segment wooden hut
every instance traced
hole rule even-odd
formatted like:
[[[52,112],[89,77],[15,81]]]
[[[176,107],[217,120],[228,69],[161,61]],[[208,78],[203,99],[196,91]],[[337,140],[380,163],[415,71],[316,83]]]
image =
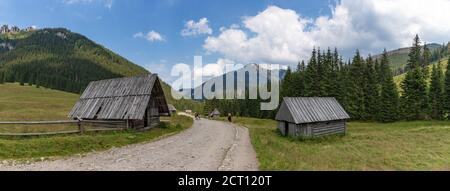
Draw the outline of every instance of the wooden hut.
[[[140,76],[114,79],[104,80],[91,82],[85,90],[80,99],[75,105],[69,115],[70,118],[75,119],[91,120],[112,121],[116,122],[123,121],[125,127],[138,129],[156,127],[160,121],[160,116],[169,116],[170,114],[166,101],[165,96],[158,77],[156,74],[149,74]]]
[[[346,134],[346,120],[350,118],[350,117],[335,98],[307,97],[296,97],[294,98],[284,98],[284,99],[276,116],[276,120],[278,121],[278,127],[282,134],[286,136],[291,136],[314,137],[335,134]]]
[[[173,106],[175,105],[169,104],[168,103],[168,108],[170,113],[173,114],[177,112],[177,109]]]
[[[211,112],[209,116],[213,118],[217,118],[220,117],[221,114],[217,108],[215,109]]]

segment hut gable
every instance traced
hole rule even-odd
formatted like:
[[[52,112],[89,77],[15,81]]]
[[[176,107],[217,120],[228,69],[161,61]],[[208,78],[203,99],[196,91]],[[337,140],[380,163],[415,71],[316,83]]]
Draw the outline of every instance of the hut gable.
[[[221,114],[217,108],[215,109],[214,110],[211,114],[212,115],[217,115],[217,116],[221,115]]]
[[[285,121],[290,123],[299,124],[312,123],[330,121],[343,120],[351,118],[337,101],[335,98],[308,97],[297,97],[295,98],[285,98],[276,117],[276,120],[281,121]]]
[[[140,76],[105,80],[91,82],[85,90],[80,99],[75,105],[69,115],[70,118],[94,119],[107,120],[123,120],[127,119],[134,120],[142,120],[146,114],[148,106],[152,103],[157,105],[160,114],[168,114],[169,112],[165,98],[158,76],[154,74]]]
[[[174,106],[175,105],[169,104],[168,103],[168,107],[169,111],[174,112],[178,111],[177,110]]]

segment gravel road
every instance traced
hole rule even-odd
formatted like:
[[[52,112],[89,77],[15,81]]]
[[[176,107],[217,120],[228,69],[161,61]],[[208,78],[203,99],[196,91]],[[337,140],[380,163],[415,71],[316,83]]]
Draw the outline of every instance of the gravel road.
[[[133,145],[119,148],[115,148],[107,151],[90,153],[84,156],[79,156],[49,161],[45,161],[28,164],[0,164],[0,171],[180,171],[251,171],[258,170],[258,161],[250,141],[248,129],[236,126],[232,124],[216,121],[202,119],[194,122],[193,127],[180,133],[161,140],[149,143]]]

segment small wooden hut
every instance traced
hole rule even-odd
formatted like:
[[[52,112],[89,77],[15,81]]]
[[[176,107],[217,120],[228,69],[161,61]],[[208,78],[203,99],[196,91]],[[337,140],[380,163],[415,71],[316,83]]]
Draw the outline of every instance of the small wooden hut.
[[[346,134],[346,120],[350,118],[350,117],[335,98],[309,97],[296,97],[294,98],[284,98],[284,99],[276,116],[276,120],[278,121],[278,127],[282,134],[286,136],[291,136],[314,137],[335,134]]]
[[[170,116],[170,114],[162,87],[159,79],[156,74],[150,74],[141,76],[104,80],[91,82],[85,90],[80,99],[75,105],[68,116],[73,119],[93,120],[110,121],[123,121],[125,127],[138,129],[156,127],[160,121],[160,116]]]
[[[217,108],[215,108],[210,114],[209,116],[213,118],[219,118],[221,114]]]
[[[177,112],[177,109],[173,106],[175,105],[169,104],[168,103],[168,108],[171,114],[173,114]]]

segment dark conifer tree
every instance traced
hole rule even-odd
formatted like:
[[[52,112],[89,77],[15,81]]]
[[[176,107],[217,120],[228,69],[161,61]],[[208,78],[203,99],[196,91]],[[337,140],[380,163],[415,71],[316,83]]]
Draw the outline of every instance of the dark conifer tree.
[[[378,111],[379,91],[378,86],[377,76],[375,71],[374,62],[371,56],[369,55],[366,62],[365,73],[364,77],[366,78],[366,83],[364,87],[363,85],[364,91],[364,100],[365,116],[362,116],[366,119],[376,119],[376,115]]]
[[[364,87],[366,83],[365,81],[364,72],[365,71],[364,66],[364,61],[360,55],[359,49],[357,50],[352,62],[350,66],[349,74],[349,78],[350,82],[348,91],[350,91],[349,100],[347,108],[349,113],[353,119],[361,119],[365,116],[364,91]]]
[[[281,83],[281,93],[282,97],[290,97],[294,96],[294,91],[295,91],[294,87],[293,74],[290,67],[289,66],[286,72],[285,76]]]
[[[439,120],[443,119],[444,115],[443,100],[444,93],[443,88],[443,74],[441,66],[439,62],[438,64],[433,65],[433,68],[431,78],[431,83],[429,97],[431,111],[430,116],[434,119]]]
[[[426,76],[424,73],[424,69],[422,69],[421,58],[421,48],[420,39],[417,34],[414,40],[413,46],[410,51],[407,66],[409,70],[406,75],[404,80],[401,85],[403,90],[403,93],[401,98],[402,104],[403,113],[406,119],[410,120],[425,119],[428,109],[427,91]]]
[[[426,79],[430,78],[429,77],[429,68],[427,67],[431,62],[431,54],[430,49],[429,49],[427,44],[425,43],[423,47],[423,51],[421,61],[421,66],[423,70],[423,73]]]
[[[317,81],[318,83],[318,69],[319,71],[317,56],[317,52],[315,48],[314,48],[308,65],[306,69],[304,78],[305,80],[305,96],[317,96],[318,94],[319,93],[317,88],[318,86]]]
[[[450,56],[447,63],[447,67],[445,75],[444,92],[444,99],[443,104],[447,119],[449,119],[450,121]]]
[[[399,97],[397,87],[393,79],[392,73],[389,62],[387,52],[388,51],[384,50],[380,63],[379,70],[380,70],[379,75],[380,73],[379,79],[381,84],[380,87],[380,96],[378,112],[377,116],[377,120],[383,122],[393,122],[399,119]]]

